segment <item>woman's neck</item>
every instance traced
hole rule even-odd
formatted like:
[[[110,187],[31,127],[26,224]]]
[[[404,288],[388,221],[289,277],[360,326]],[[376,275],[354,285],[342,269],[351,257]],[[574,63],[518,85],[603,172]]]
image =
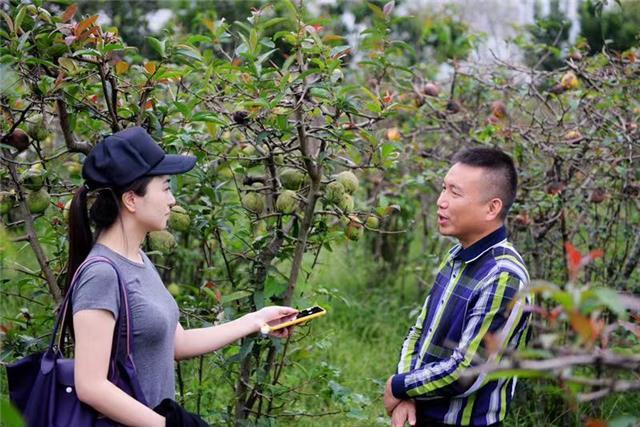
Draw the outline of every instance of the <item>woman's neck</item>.
[[[123,256],[135,262],[143,262],[140,253],[140,248],[147,232],[139,229],[126,221],[118,220],[110,227],[100,233],[96,241]]]

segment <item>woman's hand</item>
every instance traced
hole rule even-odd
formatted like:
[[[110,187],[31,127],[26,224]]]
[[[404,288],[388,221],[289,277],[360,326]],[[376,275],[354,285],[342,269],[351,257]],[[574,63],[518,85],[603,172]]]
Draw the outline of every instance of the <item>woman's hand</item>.
[[[298,310],[289,307],[281,306],[269,306],[255,312],[252,314],[258,323],[258,329],[262,328],[263,325],[267,325],[272,326],[292,320],[296,317]],[[293,328],[292,326],[269,332],[269,335],[280,338],[288,337],[292,332]]]

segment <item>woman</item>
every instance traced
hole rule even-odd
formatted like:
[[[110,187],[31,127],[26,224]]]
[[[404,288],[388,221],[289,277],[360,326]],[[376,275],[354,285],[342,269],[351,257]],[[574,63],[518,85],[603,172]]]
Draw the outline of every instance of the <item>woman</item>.
[[[75,386],[79,399],[110,419],[126,425],[143,426],[164,426],[165,419],[151,409],[165,399],[174,399],[174,360],[189,358],[216,350],[249,334],[257,332],[266,324],[276,324],[293,318],[298,311],[287,307],[268,307],[219,326],[186,330],[180,325],[178,308],[149,259],[140,248],[148,232],[166,228],[170,210],[175,201],[169,186],[169,175],[186,172],[194,167],[196,159],[192,156],[166,155],[143,128],[133,127],[104,138],[88,155],[83,166],[85,185],[75,193],[70,210],[70,231],[69,282],[86,256],[105,256],[118,266],[128,289],[128,298],[133,320],[133,358],[141,388],[149,406],[144,405],[122,391],[107,379],[112,340],[120,303],[116,271],[111,265],[104,263],[91,264],[79,274],[72,296],[73,323],[75,342]],[[87,196],[90,192],[96,197],[92,207],[87,211]],[[89,222],[94,224],[96,237],[94,241]],[[291,331],[285,330],[273,335],[286,336]]]

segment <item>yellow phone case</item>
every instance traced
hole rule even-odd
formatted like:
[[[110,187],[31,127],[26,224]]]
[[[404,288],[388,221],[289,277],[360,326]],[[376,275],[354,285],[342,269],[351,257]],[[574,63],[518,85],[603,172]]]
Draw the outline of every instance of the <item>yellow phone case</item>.
[[[302,323],[305,323],[310,320],[324,315],[328,312],[323,307],[321,311],[302,318],[294,319],[290,321],[279,324],[278,325],[270,326],[270,331],[278,330],[287,327]]]

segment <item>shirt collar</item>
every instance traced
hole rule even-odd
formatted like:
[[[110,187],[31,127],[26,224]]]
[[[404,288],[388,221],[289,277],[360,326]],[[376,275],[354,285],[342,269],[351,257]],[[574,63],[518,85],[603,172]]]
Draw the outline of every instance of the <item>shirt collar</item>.
[[[505,225],[502,226],[465,249],[459,244],[452,249],[451,254],[452,259],[460,259],[466,263],[473,262],[482,255],[494,246],[503,241],[507,238],[507,231]]]

